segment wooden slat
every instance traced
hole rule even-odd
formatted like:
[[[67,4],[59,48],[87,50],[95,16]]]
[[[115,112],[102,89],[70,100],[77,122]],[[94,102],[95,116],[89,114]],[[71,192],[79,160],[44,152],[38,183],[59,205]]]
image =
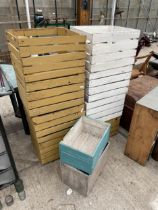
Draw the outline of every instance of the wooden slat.
[[[86,114],[89,116],[94,114],[94,115],[101,112],[104,112],[106,116],[106,112],[110,110],[116,108],[114,107],[122,106],[123,108],[124,102],[124,98],[123,100],[119,100],[111,103],[105,104],[101,106],[99,106],[95,108],[86,110]]]
[[[23,66],[29,66],[33,65],[33,66],[37,65],[46,64],[51,64],[49,65],[56,63],[64,61],[68,61],[72,60],[83,59],[85,58],[85,52],[72,52],[70,53],[66,53],[55,55],[57,54],[52,55],[48,55],[42,56],[33,57],[23,58],[22,61]]]
[[[75,51],[76,52],[85,51],[85,45],[83,44],[72,44],[66,45],[67,44],[63,45],[54,45],[38,46],[21,47],[19,48],[20,54],[20,55],[22,58],[31,56],[33,54],[41,54],[53,52],[71,52]]]
[[[41,154],[41,159],[47,158],[52,155],[59,153],[59,144],[56,144],[54,148],[51,150],[45,153]]]
[[[56,78],[67,76],[83,73],[84,71],[84,67],[77,67],[75,68],[71,68],[59,70],[45,72],[37,73],[29,75],[26,75],[25,77],[25,81],[27,82],[31,82],[43,80],[47,79]]]
[[[71,100],[77,98],[75,99],[79,98],[83,98],[84,96],[84,90],[80,90],[80,91],[69,93],[53,97],[42,99],[35,101],[30,102],[28,103],[28,107],[29,109],[33,109],[46,106],[49,105],[55,104]]]
[[[101,112],[89,115],[86,115],[93,119],[98,119],[103,118],[107,116],[118,112],[118,113],[122,111],[123,109],[123,105],[119,105],[121,106],[114,107],[110,109],[110,108],[106,110],[101,111]],[[106,121],[105,119],[104,121]]]
[[[56,35],[58,34],[58,30],[61,30],[59,29],[58,29],[54,27],[55,28],[38,28],[26,29],[18,30],[14,30],[14,32],[16,36],[20,35],[27,36],[41,36]],[[19,34],[19,31],[22,31],[22,34]]]
[[[42,90],[55,87],[58,87],[70,84],[74,84],[78,83],[83,82],[85,78],[84,74],[80,74],[78,75],[66,77],[55,79],[53,79],[42,81],[30,83],[27,84],[26,88],[26,92],[31,92],[39,90]]]
[[[79,83],[77,84],[69,85],[55,88],[44,90],[34,92],[30,93],[26,93],[27,100],[30,101],[34,101],[47,98],[50,97],[51,97],[64,94],[67,93],[73,92],[81,90],[85,89],[84,88],[84,83]]]
[[[55,148],[56,145],[63,139],[64,135],[60,137],[58,137],[56,138],[46,142],[42,143],[39,144],[39,148],[41,152],[42,153],[40,154],[45,153],[52,150],[54,148]]]
[[[82,105],[81,105],[73,107],[63,110],[55,112],[41,116],[36,117],[32,118],[33,123],[38,124],[36,125],[43,123],[57,119],[77,112],[83,112],[84,108],[84,104]]]
[[[37,125],[34,125],[35,131],[38,131],[43,130],[47,128],[55,126],[63,123],[68,122],[72,120],[80,118],[80,117],[86,113],[83,112],[80,112],[76,113],[62,117],[63,118],[60,118],[50,121]]]
[[[65,35],[63,36],[68,35],[77,35],[79,34],[72,32],[71,34],[71,31],[63,27],[50,27],[46,28],[38,28],[24,29],[20,29],[8,30],[16,36],[44,36],[53,35],[57,36],[58,34],[58,36]]]
[[[81,98],[73,100],[63,102],[56,104],[43,107],[34,109],[33,110],[29,110],[29,113],[31,117],[33,117],[41,115],[48,113],[53,112],[64,109],[76,106],[76,105],[80,105],[84,103],[84,98]]]
[[[86,36],[81,36],[78,35],[74,36],[69,36],[53,37],[46,37],[30,38],[26,39],[22,38],[18,40],[19,47],[20,46],[27,46],[38,45],[42,45],[59,44],[63,44],[80,43],[84,43],[86,40]]]
[[[58,69],[62,69],[76,67],[84,66],[85,64],[85,60],[83,59],[80,60],[70,61],[55,63],[52,64],[54,65],[47,64],[43,64],[36,66],[27,67],[23,67],[23,70],[24,74],[30,74],[42,72],[49,71],[57,70]]]
[[[59,151],[59,142],[63,139],[61,138],[60,138],[57,143],[46,148],[44,148],[40,149],[41,158],[46,155],[47,157],[47,154],[51,154],[49,153],[53,154],[55,150],[56,151]]]
[[[58,132],[53,133],[43,137],[39,138],[37,138],[37,142],[40,143],[47,143],[49,141],[53,141],[51,140],[59,137],[63,137],[69,130],[71,126],[69,126],[69,123],[67,127],[64,127],[66,128]]]
[[[96,87],[101,87],[99,86],[104,85],[114,83],[123,81],[130,80],[131,74],[131,72],[126,72],[128,73],[125,73],[117,75],[112,75],[108,77],[102,78],[101,78],[94,80],[87,81],[87,87],[91,88]]]
[[[47,129],[36,132],[37,139],[38,138],[39,138],[55,132],[60,131],[68,127],[70,127],[74,125],[76,121],[77,120],[72,120],[74,121],[67,122],[53,127],[47,128]]]
[[[54,161],[58,159],[59,159],[59,152],[58,152],[54,154],[52,154],[46,158],[41,157],[41,162],[42,164],[46,164],[52,161]]]

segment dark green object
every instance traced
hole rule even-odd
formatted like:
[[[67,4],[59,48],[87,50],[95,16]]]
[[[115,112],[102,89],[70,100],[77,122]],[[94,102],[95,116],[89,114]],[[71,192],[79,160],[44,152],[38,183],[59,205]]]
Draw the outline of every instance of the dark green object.
[[[23,181],[20,179],[18,179],[14,185],[15,185],[16,191],[18,193],[22,192],[23,190],[24,192],[24,188]]]

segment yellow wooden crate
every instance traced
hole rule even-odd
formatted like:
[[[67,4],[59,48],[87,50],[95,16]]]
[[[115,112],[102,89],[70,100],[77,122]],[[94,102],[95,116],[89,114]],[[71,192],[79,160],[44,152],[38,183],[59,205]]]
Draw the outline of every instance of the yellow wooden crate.
[[[8,30],[6,34],[8,42],[8,46],[11,56],[12,63],[16,72],[17,82],[19,91],[25,110],[30,129],[32,141],[34,145],[35,151],[41,163],[46,163],[59,158],[58,143],[73,125],[80,116],[84,115],[84,105],[85,61],[86,37],[78,34],[67,29],[58,27],[59,28],[49,28],[12,30]]]
[[[85,50],[85,45],[86,37],[78,34],[67,29],[58,27],[60,28],[38,29],[30,29],[12,30],[8,30],[6,34],[8,42],[8,48],[9,48],[13,65],[16,72],[16,75],[21,85],[25,90],[22,92],[29,93],[34,92],[40,90],[44,90],[56,87],[73,84],[82,83],[84,82],[84,78],[85,58],[86,55]],[[47,92],[48,98],[50,92]]]
[[[110,136],[116,135],[118,133],[120,121],[120,117],[119,117],[112,119],[108,121],[105,121],[111,124],[111,129]]]

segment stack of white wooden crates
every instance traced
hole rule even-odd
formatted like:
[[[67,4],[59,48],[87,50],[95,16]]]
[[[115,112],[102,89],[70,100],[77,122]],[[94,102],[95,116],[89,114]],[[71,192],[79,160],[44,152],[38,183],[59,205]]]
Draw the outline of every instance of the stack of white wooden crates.
[[[105,121],[109,121],[117,118],[121,116],[122,114],[124,104],[125,96],[127,92],[132,70],[133,65],[135,60],[136,50],[138,44],[138,40],[140,35],[140,31],[138,30],[121,27],[113,26],[74,26],[71,30],[87,36],[87,46],[86,69],[86,89],[85,93],[86,109],[86,115],[94,119]]]

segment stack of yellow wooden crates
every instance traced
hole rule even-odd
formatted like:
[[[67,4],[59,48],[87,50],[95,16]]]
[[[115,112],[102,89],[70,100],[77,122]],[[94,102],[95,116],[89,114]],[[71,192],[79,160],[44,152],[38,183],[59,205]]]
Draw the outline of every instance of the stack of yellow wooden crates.
[[[85,45],[86,37],[71,31],[64,28],[50,28],[44,29],[39,29],[9,30],[7,33],[8,46],[11,53],[12,64],[15,68],[19,92],[25,109],[29,125],[33,144],[40,161],[44,164],[56,159],[59,157],[58,144],[80,116],[84,115],[84,82],[85,78],[84,74],[85,68]]]

